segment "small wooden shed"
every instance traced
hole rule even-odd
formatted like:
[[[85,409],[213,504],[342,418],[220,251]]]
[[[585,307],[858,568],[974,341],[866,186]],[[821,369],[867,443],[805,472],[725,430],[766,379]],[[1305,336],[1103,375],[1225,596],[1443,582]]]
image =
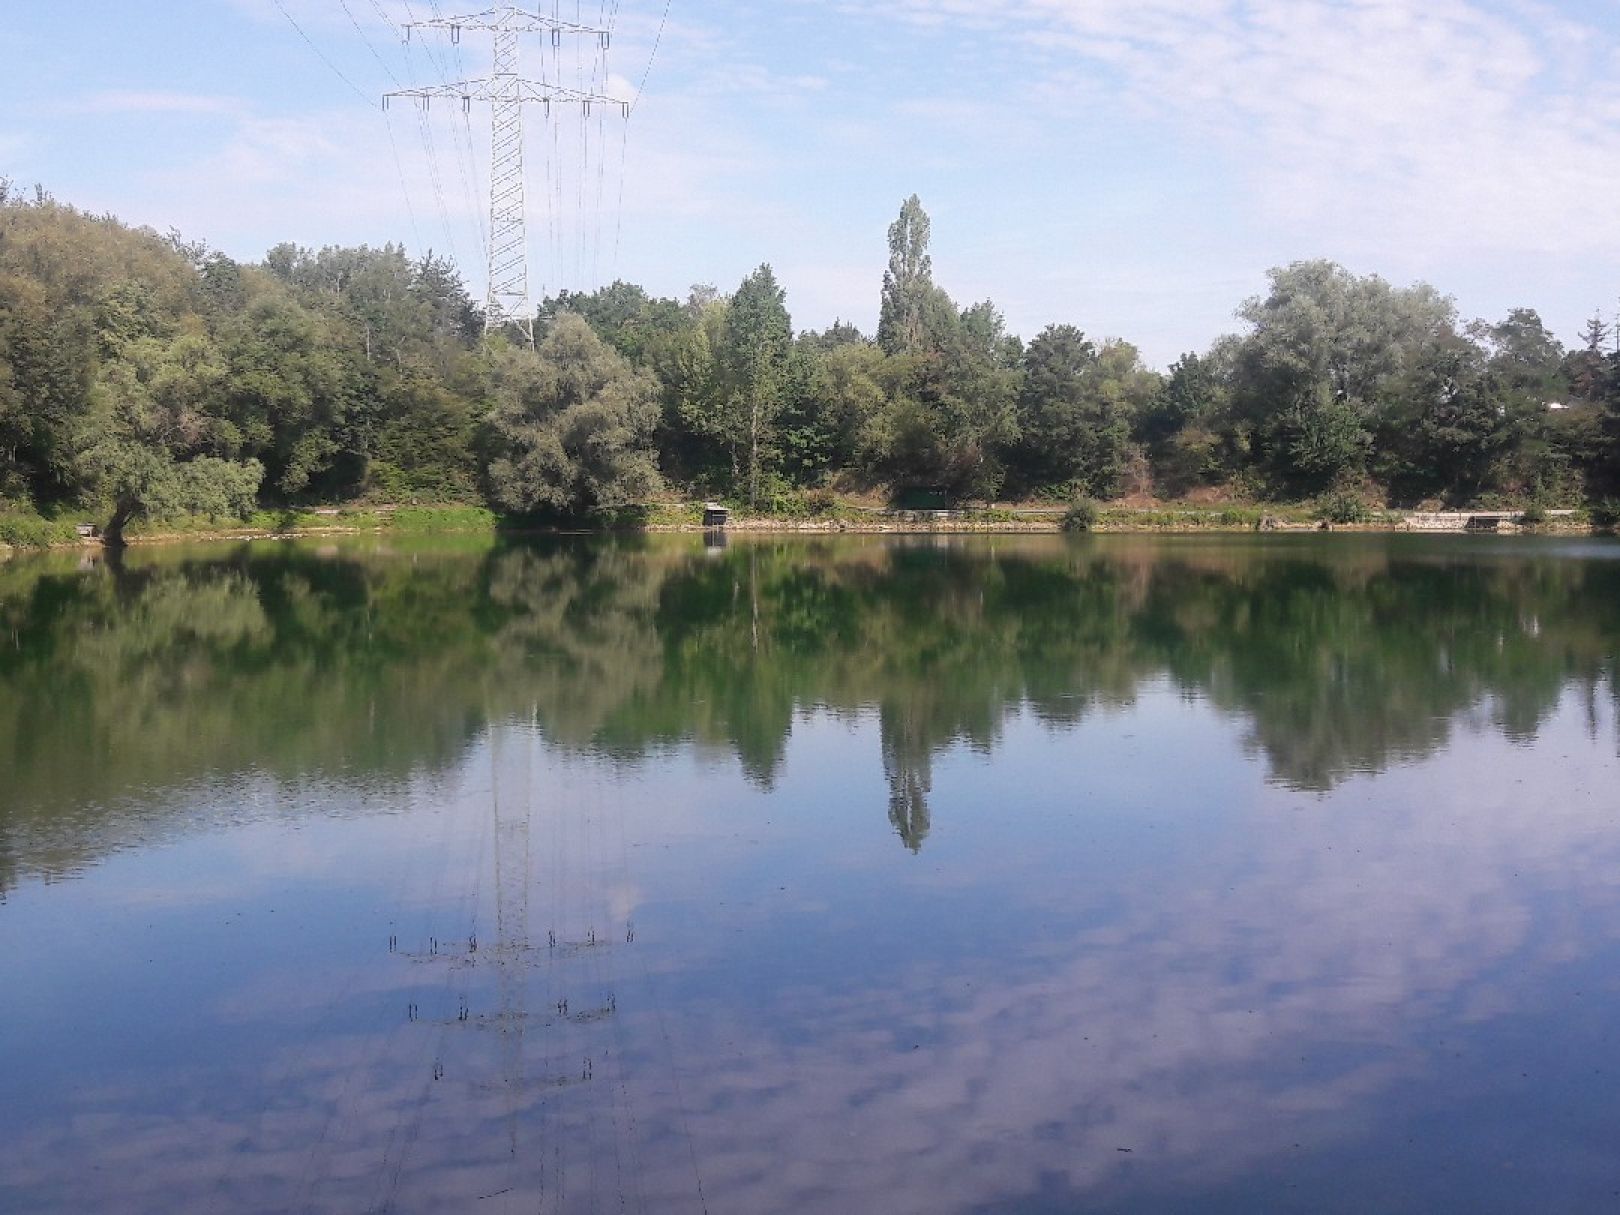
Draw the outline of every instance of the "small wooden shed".
[[[728,508],[716,502],[707,502],[704,507],[703,514],[703,526],[708,529],[723,529],[727,525],[729,513]]]

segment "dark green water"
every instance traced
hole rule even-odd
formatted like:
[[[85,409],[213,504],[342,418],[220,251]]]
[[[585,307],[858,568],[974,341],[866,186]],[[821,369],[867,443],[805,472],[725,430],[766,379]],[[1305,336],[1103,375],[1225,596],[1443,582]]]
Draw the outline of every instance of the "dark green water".
[[[119,567],[55,557],[0,565],[0,1210],[22,1212],[325,1212],[1590,1211],[1620,1206],[1620,1095],[1620,545],[1605,541],[1338,537],[871,538],[832,542],[578,541],[495,549],[449,541],[135,551]]]

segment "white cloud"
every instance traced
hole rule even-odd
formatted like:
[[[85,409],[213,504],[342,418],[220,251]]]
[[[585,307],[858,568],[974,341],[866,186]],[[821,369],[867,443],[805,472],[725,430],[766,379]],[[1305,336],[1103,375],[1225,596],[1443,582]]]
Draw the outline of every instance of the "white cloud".
[[[1272,219],[1336,237],[1344,247],[1382,250],[1394,243],[1558,254],[1620,237],[1620,212],[1594,204],[1620,192],[1620,86],[1615,85],[1616,33],[1547,18],[1539,10],[1499,9],[1468,0],[980,0],[901,0],[903,19],[988,32],[1054,55],[1030,86],[1049,104],[1061,104],[1074,88],[1095,105],[1099,71],[1118,81],[1118,107],[1169,123],[1189,142],[1220,147],[1249,179],[1254,205]],[[859,7],[893,13],[896,5]]]

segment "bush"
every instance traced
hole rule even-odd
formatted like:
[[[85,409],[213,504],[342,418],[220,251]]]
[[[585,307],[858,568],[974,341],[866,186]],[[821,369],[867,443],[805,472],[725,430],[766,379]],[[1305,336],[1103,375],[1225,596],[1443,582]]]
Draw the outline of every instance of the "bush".
[[[1367,505],[1359,496],[1344,490],[1336,490],[1323,495],[1317,502],[1316,517],[1331,524],[1356,524],[1368,522],[1372,515]]]
[[[1612,499],[1591,504],[1589,508],[1589,515],[1593,525],[1602,528],[1613,528],[1620,524],[1620,503]]]
[[[687,526],[700,524],[703,516],[703,507],[701,503],[691,502],[670,503],[665,501],[647,504],[641,521],[643,526]]]
[[[45,548],[55,544],[72,544],[79,540],[75,524],[67,521],[51,520],[32,514],[8,514],[0,514],[0,545],[16,548]]]
[[[778,474],[766,474],[760,480],[757,503],[749,504],[746,484],[735,487],[731,495],[722,500],[732,506],[734,515],[759,515],[772,518],[801,519],[811,513],[805,491]]]
[[[1545,510],[1537,504],[1527,507],[1520,513],[1518,522],[1524,526],[1538,526],[1547,522],[1547,516]]]
[[[1088,531],[1093,529],[1101,517],[1101,508],[1095,500],[1083,497],[1075,500],[1066,511],[1062,520],[1063,530],[1067,532]]]
[[[836,496],[831,489],[823,488],[816,488],[809,491],[805,497],[807,511],[810,515],[820,517],[835,514],[839,504]]]

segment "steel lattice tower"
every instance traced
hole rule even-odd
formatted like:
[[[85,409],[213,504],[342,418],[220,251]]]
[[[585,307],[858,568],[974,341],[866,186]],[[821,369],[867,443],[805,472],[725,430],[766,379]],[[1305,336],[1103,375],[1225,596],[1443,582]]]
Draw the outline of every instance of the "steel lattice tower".
[[[393,97],[410,97],[429,107],[434,98],[458,99],[466,109],[475,101],[491,104],[490,224],[485,322],[486,333],[515,324],[533,344],[533,306],[528,265],[524,155],[524,106],[538,102],[549,116],[552,105],[577,105],[587,118],[593,105],[615,106],[628,118],[629,103],[611,97],[524,78],[520,72],[520,34],[546,33],[555,47],[567,36],[591,36],[605,52],[611,36],[608,30],[580,25],[507,5],[474,14],[411,22],[404,27],[408,39],[411,28],[445,29],[458,44],[462,30],[489,32],[494,36],[492,74],[486,78],[385,93],[384,106]]]

